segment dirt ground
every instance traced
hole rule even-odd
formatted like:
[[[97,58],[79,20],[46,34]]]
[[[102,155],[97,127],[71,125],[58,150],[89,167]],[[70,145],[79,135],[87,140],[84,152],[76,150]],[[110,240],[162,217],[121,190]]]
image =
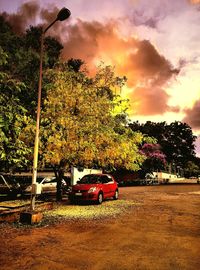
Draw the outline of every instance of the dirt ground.
[[[25,226],[19,226],[8,224],[0,224],[0,269],[3,270],[69,270],[152,270],[200,270],[200,185],[180,185],[133,187],[120,188],[120,196],[121,200],[135,201],[135,204],[123,213],[121,213],[116,217],[80,220],[64,220],[57,223],[35,227]],[[103,202],[105,207],[108,202]]]

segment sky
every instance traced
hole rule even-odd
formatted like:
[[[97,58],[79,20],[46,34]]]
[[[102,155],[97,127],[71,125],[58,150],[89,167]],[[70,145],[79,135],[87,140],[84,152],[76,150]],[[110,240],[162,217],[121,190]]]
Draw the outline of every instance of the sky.
[[[71,17],[66,21],[58,22],[49,30],[49,34],[59,39],[64,46],[62,53],[63,61],[72,58],[80,58],[85,62],[90,72],[101,62],[115,67],[116,76],[127,76],[127,84],[122,90],[122,95],[130,99],[130,117],[132,121],[138,121],[142,123],[149,121],[157,122],[164,121],[168,123],[179,121],[185,122],[192,127],[194,134],[198,136],[196,143],[196,152],[200,157],[200,38],[200,0],[98,0],[34,0],[30,1],[16,0],[0,0],[0,10],[11,24],[17,33],[22,33],[31,25],[43,24],[47,25],[54,20],[60,8],[65,7],[71,10]]]

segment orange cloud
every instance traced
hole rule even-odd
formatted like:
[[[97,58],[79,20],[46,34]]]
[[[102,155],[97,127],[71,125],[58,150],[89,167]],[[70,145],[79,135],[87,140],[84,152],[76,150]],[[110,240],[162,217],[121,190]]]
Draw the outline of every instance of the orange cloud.
[[[64,23],[57,23],[47,32],[62,41],[64,48],[62,52],[62,57],[64,61],[71,58],[81,58],[87,65],[89,70],[93,70],[96,63],[102,61],[106,64],[110,64],[115,66],[117,76],[126,76],[128,79],[129,95],[132,113],[138,115],[151,115],[162,114],[171,108],[167,105],[169,96],[164,90],[165,86],[172,77],[178,73],[178,70],[174,69],[166,58],[160,54],[156,48],[148,40],[140,40],[131,36],[127,38],[122,37],[119,31],[118,21],[111,20],[105,24],[96,21],[88,22],[78,19],[75,24]],[[33,1],[22,5],[17,14],[6,15],[9,21],[17,32],[23,32],[31,20],[34,21],[37,15],[44,21],[46,25],[53,21],[57,14],[58,10],[55,6],[50,9],[44,9],[40,10],[39,6]]]
[[[199,4],[200,2],[200,0],[190,0],[190,3],[195,4]]]
[[[148,115],[162,114],[171,108],[167,105],[169,97],[164,90],[166,83],[171,79],[173,75],[177,75],[179,71],[177,69],[173,69],[168,60],[158,52],[154,46],[148,40],[139,40],[133,37],[127,38],[125,39],[120,36],[118,30],[118,25],[116,21],[111,21],[105,25],[98,22],[86,22],[78,20],[76,24],[68,27],[68,38],[64,45],[64,48],[62,54],[63,59],[74,58],[80,58],[84,60],[92,70],[94,64],[97,60],[101,60],[108,64],[114,65],[117,75],[121,76],[125,75],[128,79],[128,87],[133,90],[129,96],[131,105],[131,110],[133,114]]]
[[[200,116],[199,118],[200,114],[200,100],[198,100],[198,102],[197,100],[193,106],[193,108],[185,110],[186,114],[186,116],[183,120],[189,124],[192,128],[196,130],[200,130]]]

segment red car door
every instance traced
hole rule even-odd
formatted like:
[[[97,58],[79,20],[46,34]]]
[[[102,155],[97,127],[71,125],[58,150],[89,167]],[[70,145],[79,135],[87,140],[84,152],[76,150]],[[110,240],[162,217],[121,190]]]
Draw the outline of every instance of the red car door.
[[[113,197],[115,193],[116,187],[114,179],[110,176],[108,174],[108,183],[107,183],[109,190],[109,197]]]
[[[115,193],[116,187],[114,180],[110,175],[104,175],[102,178],[104,197],[108,198],[109,197],[113,197]]]

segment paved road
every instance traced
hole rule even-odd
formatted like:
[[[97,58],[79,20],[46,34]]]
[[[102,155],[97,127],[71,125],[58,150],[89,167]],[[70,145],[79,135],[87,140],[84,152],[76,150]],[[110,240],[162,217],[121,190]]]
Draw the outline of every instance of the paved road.
[[[200,269],[200,262],[199,258],[200,250],[200,185],[165,185],[161,186],[127,187],[120,188],[120,199],[136,202],[127,212],[120,215],[116,218],[107,220],[103,219],[84,221],[70,221],[42,227],[34,228],[15,228],[9,225],[0,226],[0,261],[2,265],[1,270],[24,270],[28,269],[33,270],[140,270],[196,270]],[[102,204],[106,207],[107,201]]]
[[[153,192],[158,193],[168,193],[172,194],[185,193],[189,192],[200,191],[200,185],[195,183],[193,184],[175,184],[161,185],[147,186],[143,186],[125,187],[120,187],[120,192],[123,196],[125,193],[128,197],[130,196],[131,198],[133,194],[137,194]]]

